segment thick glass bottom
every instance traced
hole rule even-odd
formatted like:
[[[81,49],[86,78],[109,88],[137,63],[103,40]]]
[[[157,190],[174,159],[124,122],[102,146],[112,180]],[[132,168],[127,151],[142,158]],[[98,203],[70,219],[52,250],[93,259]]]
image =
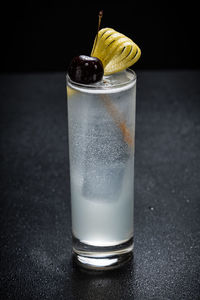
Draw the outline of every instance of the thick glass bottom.
[[[73,237],[73,253],[75,261],[78,265],[87,269],[96,270],[109,270],[121,267],[129,261],[133,256],[133,237],[127,241],[117,245],[113,246],[105,247],[93,246],[86,244],[82,243],[78,238]]]

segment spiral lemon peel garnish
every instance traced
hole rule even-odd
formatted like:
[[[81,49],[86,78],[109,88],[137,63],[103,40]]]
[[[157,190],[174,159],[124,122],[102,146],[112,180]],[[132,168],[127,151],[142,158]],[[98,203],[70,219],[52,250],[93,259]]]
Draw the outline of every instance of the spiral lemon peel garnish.
[[[92,51],[90,56],[96,57],[102,61],[104,69],[104,75],[109,75],[123,70],[131,66],[137,62],[141,55],[141,50],[131,39],[120,33],[111,28],[104,28],[99,31],[97,36],[94,42]]]

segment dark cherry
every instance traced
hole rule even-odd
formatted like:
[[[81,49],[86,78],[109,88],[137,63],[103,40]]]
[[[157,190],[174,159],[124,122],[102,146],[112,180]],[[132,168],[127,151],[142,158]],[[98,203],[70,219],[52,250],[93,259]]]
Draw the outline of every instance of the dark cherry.
[[[101,80],[103,76],[104,72],[103,65],[101,61],[97,58],[84,55],[80,55],[73,58],[69,66],[68,70],[68,74],[71,80],[78,83],[88,84],[97,82]]]

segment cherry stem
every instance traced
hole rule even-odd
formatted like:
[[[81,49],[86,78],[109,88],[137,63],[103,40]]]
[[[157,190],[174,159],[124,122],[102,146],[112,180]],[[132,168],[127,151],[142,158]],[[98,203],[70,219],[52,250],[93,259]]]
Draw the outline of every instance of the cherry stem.
[[[101,22],[102,16],[103,18],[103,10],[101,10],[98,15],[98,21],[97,34],[95,39],[95,43],[93,48],[91,56],[94,52],[96,47],[98,37],[98,33],[100,28]]]
[[[97,36],[100,28],[101,20],[103,16],[103,11],[102,9],[99,13],[98,18],[99,16],[98,21],[98,23]]]

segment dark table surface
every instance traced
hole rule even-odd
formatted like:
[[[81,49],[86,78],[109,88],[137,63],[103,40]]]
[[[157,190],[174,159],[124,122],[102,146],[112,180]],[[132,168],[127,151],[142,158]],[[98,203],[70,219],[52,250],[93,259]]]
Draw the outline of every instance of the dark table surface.
[[[135,176],[135,238],[134,259],[121,269],[104,273],[95,274],[83,271],[75,266],[71,258],[69,178],[67,130],[67,111],[65,89],[65,77],[64,73],[22,74],[0,74],[1,132],[0,156],[1,176],[1,227],[1,263],[0,267],[1,299],[116,299],[193,299],[200,299],[200,120],[200,71],[166,71],[138,71],[136,135]]]

